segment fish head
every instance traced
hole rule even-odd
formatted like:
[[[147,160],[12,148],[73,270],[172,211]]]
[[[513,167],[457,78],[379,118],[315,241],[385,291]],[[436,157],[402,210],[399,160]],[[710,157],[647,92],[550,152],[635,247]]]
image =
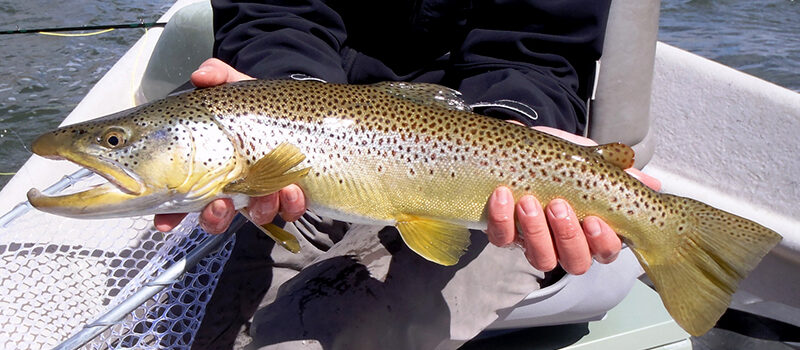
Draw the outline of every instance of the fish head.
[[[200,107],[160,102],[137,107],[94,120],[68,126],[43,134],[34,141],[31,149],[35,154],[52,159],[64,159],[89,169],[106,179],[108,183],[81,192],[59,196],[47,196],[35,189],[28,191],[28,199],[33,206],[43,211],[64,216],[86,218],[120,217],[168,212],[186,212],[201,206],[225,184],[213,183],[236,172],[236,156],[231,143]],[[211,144],[203,132],[216,133],[217,139]]]

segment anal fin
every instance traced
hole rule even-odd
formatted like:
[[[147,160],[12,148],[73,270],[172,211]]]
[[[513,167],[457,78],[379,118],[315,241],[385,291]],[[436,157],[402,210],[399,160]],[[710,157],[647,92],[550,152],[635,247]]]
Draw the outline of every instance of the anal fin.
[[[466,250],[470,243],[470,231],[465,227],[433,219],[408,215],[402,215],[397,218],[396,226],[408,247],[421,256],[430,261],[447,266],[455,265]]]
[[[245,176],[226,185],[223,189],[224,192],[234,192],[246,194],[250,196],[262,196],[274,193],[286,186],[296,182],[303,177],[309,172],[310,168],[306,168],[290,172],[289,170],[301,163],[305,159],[305,155],[295,146],[288,143],[282,143],[252,165]]]

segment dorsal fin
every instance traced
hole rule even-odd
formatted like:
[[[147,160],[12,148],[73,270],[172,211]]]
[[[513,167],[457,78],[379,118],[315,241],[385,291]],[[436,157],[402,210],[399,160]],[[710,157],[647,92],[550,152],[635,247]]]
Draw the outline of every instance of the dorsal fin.
[[[471,111],[471,107],[460,97],[461,93],[456,90],[436,84],[426,83],[394,82],[382,82],[371,85],[374,87],[387,93],[422,105],[439,107],[453,110],[466,111]]]
[[[611,143],[592,147],[593,151],[602,157],[606,161],[615,165],[623,169],[627,169],[633,166],[635,153],[632,148],[622,143]]]

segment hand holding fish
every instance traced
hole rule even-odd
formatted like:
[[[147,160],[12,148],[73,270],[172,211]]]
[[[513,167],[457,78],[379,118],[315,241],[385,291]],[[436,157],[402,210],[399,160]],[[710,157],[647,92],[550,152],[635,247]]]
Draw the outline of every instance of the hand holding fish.
[[[505,246],[515,242],[521,245],[530,264],[538,270],[547,271],[554,269],[559,261],[563,269],[571,274],[579,275],[587,272],[591,265],[593,258],[604,265],[615,260],[621,248],[621,241],[611,227],[601,219],[595,216],[588,216],[581,222],[568,202],[558,198],[551,201],[544,211],[538,200],[530,195],[522,196],[514,206],[511,190],[505,187],[499,187],[490,198],[488,227],[487,232],[490,242],[497,246]],[[590,139],[549,127],[533,127],[536,129],[581,145],[592,146],[598,144]],[[660,190],[661,184],[659,180],[631,167],[627,172],[654,190]]]
[[[613,230],[602,220],[594,216],[586,217],[581,224],[568,202],[561,199],[555,199],[549,203],[545,211],[535,197],[528,195],[521,198],[515,206],[511,190],[500,186],[489,199],[489,217],[487,233],[492,244],[502,247],[516,241],[524,247],[526,257],[533,267],[543,271],[551,271],[559,261],[563,268],[571,274],[582,274],[589,270],[593,258],[602,263],[609,263],[614,261],[621,248],[621,241]],[[291,185],[274,194],[251,198],[249,205],[251,216],[257,224],[269,223],[278,213],[285,221],[295,221],[306,211],[305,196],[297,185]],[[252,78],[217,59],[208,59],[191,76],[192,83],[199,87],[209,87]],[[218,199],[206,206],[200,217],[200,224],[209,233],[220,233],[227,229],[236,212],[232,201],[228,199]],[[156,227],[162,231],[169,231],[179,224],[186,214],[158,214],[154,219]],[[595,141],[553,128],[537,127],[536,129],[582,145],[596,145]],[[631,168],[631,173],[656,191],[660,186],[659,181]]]

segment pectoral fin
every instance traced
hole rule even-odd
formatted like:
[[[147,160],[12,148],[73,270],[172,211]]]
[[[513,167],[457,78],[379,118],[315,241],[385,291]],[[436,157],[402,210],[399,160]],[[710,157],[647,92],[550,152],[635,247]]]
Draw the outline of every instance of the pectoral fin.
[[[464,227],[437,220],[407,215],[398,216],[396,226],[406,244],[415,252],[426,259],[439,264],[447,266],[455,265],[466,250],[470,243],[470,231]]]
[[[288,185],[296,182],[303,177],[309,172],[310,168],[304,168],[296,171],[288,172],[292,168],[299,164],[305,159],[305,155],[296,147],[288,143],[282,143],[250,167],[245,176],[226,185],[223,189],[224,192],[234,192],[246,194],[250,196],[261,196],[273,193]]]
[[[300,250],[300,246],[299,242],[295,236],[276,225],[269,223],[262,225],[255,224],[247,212],[247,209],[243,209],[239,211],[246,218],[252,222],[264,233],[271,238],[278,244],[287,250],[293,253],[298,253]]]

